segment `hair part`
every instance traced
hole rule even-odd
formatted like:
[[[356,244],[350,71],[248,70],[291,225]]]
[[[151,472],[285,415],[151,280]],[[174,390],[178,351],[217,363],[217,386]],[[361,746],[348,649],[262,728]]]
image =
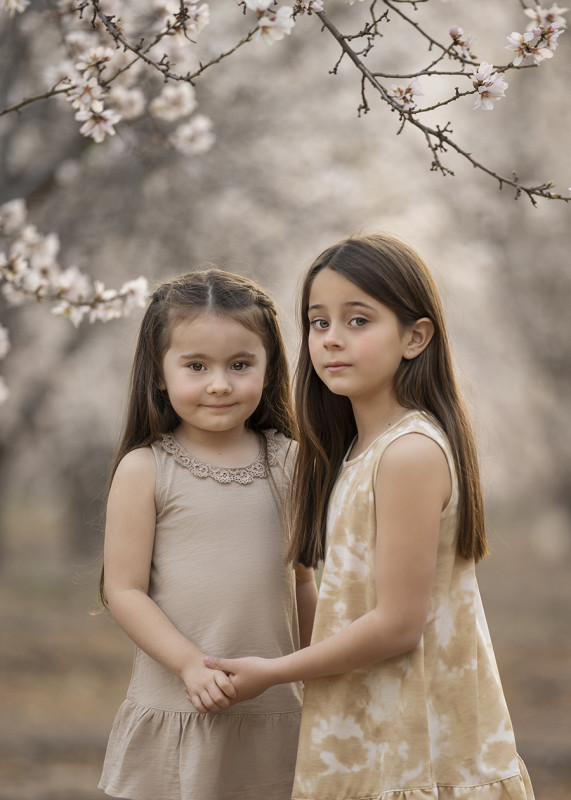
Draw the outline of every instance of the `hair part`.
[[[357,431],[351,404],[348,398],[331,392],[317,375],[310,359],[308,341],[310,327],[308,317],[309,296],[315,276],[325,267],[338,273],[393,311],[402,325],[406,328],[425,316],[433,323],[434,333],[426,348],[413,359],[402,359],[394,378],[394,391],[397,402],[403,407],[425,411],[437,420],[449,440],[458,476],[459,494],[457,550],[463,557],[481,560],[488,552],[486,540],[482,493],[474,434],[455,379],[449,342],[441,304],[434,281],[426,265],[416,251],[393,236],[378,234],[345,239],[322,252],[309,268],[301,288],[300,319],[302,334],[294,390],[299,432],[299,443],[291,490],[291,521],[292,535],[289,556],[293,562],[315,567],[325,556],[326,519],[328,503],[345,454]]]

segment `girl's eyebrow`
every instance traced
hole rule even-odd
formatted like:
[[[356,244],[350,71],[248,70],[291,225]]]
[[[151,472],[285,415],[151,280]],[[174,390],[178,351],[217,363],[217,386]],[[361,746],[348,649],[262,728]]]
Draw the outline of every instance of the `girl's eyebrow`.
[[[361,307],[366,308],[372,311],[376,311],[374,307],[362,301],[348,301],[344,303],[343,302],[343,306],[350,307]],[[308,311],[316,310],[325,308],[325,305],[321,304],[315,304],[308,307]]]
[[[179,357],[179,360],[207,360],[211,357],[209,355],[202,353],[189,353],[185,354],[181,354]],[[229,361],[236,360],[242,358],[246,358],[252,360],[256,358],[256,355],[247,351],[239,351],[228,358]]]

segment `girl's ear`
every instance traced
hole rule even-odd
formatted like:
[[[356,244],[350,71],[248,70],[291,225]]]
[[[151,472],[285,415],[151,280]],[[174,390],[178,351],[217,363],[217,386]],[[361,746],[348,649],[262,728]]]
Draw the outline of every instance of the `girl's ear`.
[[[407,329],[407,333],[405,338],[406,346],[403,355],[405,359],[409,360],[413,359],[423,352],[433,337],[434,331],[434,324],[429,318],[425,317],[418,320],[411,326]]]

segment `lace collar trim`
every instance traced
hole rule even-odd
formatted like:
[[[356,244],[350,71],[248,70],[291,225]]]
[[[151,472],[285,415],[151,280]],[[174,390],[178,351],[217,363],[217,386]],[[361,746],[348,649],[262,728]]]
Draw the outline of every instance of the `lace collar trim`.
[[[220,483],[228,483],[235,482],[241,484],[249,484],[256,478],[266,478],[269,473],[268,468],[278,464],[279,443],[276,439],[276,429],[262,431],[266,437],[268,456],[266,464],[262,447],[255,461],[245,467],[231,467],[213,466],[201,461],[192,455],[182,447],[172,434],[161,434],[161,444],[164,450],[175,458],[176,462],[187,469],[195,476],[201,478],[210,477]]]

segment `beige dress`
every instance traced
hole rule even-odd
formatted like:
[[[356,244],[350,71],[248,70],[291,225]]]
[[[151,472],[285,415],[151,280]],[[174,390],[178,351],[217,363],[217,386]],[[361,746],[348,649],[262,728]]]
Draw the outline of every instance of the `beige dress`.
[[[316,643],[342,629],[375,606],[374,552],[376,539],[374,489],[379,462],[386,447],[398,437],[414,431],[435,440],[447,456],[453,482],[451,501],[442,513],[436,570],[428,618],[421,642],[409,653],[349,673],[308,681],[306,685],[293,796],[296,800],[511,800],[532,800],[533,792],[524,766],[517,755],[511,723],[502,691],[476,581],[474,561],[457,556],[455,547],[458,495],[457,480],[449,443],[431,417],[413,410],[362,453],[343,465],[330,502],[327,550],[312,640]]]
[[[170,434],[152,445],[157,467],[156,493],[157,522],[151,572],[150,595],[183,634],[206,653],[228,657],[252,655],[278,657],[299,648],[294,571],[284,565],[286,544],[280,506],[261,455],[251,466],[240,469],[210,467],[189,455]],[[145,800],[290,800],[301,711],[301,686],[295,683],[273,687],[259,697],[210,715],[199,714],[186,698],[182,681],[137,647],[127,698],[118,711],[110,737],[99,787],[113,797]],[[284,463],[289,440],[270,431],[266,433],[270,469],[277,487],[285,488]]]

